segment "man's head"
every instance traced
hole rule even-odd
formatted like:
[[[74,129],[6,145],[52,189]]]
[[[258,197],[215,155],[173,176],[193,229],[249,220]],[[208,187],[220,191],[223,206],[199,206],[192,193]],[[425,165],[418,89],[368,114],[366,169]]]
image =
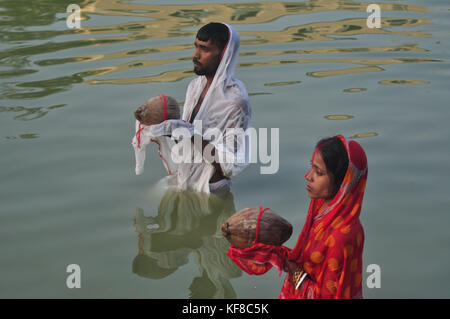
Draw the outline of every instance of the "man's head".
[[[195,41],[195,50],[193,56],[194,68],[194,72],[198,75],[213,76],[219,66],[223,51],[225,48],[229,38],[229,29],[225,24],[212,22],[202,27],[198,32]]]

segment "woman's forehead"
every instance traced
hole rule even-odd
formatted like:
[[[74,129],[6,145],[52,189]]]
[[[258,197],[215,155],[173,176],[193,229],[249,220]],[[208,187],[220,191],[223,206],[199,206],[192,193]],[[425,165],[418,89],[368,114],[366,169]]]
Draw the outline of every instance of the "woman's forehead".
[[[326,166],[324,162],[320,151],[316,148],[312,156],[312,157],[311,161],[313,165],[315,165],[321,169],[326,170]]]

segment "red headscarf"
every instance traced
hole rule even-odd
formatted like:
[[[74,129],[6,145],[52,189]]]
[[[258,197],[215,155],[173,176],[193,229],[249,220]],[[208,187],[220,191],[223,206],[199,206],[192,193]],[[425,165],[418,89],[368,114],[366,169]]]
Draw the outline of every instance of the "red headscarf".
[[[324,199],[312,199],[310,205],[305,224],[294,249],[287,252],[286,247],[279,247],[260,244],[248,248],[244,251],[231,247],[228,255],[234,260],[242,256],[241,262],[247,265],[246,269],[251,268],[251,255],[257,255],[260,261],[264,260],[264,254],[269,262],[256,264],[262,269],[255,274],[262,274],[272,267],[274,261],[284,260],[286,253],[289,260],[295,261],[298,266],[305,271],[308,275],[300,287],[295,289],[292,279],[292,275],[288,273],[286,277],[281,291],[280,298],[362,298],[362,256],[364,240],[364,232],[359,218],[367,177],[367,161],[364,149],[355,141],[349,140],[338,134],[338,138],[344,143],[349,159],[349,165],[340,188],[332,201],[319,214],[319,210],[323,204]],[[284,264],[277,264],[278,269],[282,269]],[[248,271],[238,264],[244,271]]]

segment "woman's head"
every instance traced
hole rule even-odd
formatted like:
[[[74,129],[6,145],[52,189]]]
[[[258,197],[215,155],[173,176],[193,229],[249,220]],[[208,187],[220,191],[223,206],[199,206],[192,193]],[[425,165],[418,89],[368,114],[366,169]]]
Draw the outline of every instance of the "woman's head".
[[[323,198],[326,200],[331,200],[337,193],[343,180],[347,170],[349,161],[347,152],[345,147],[341,140],[337,137],[331,137],[320,140],[317,144],[311,161],[312,167],[310,171],[306,175],[308,196],[311,198]]]

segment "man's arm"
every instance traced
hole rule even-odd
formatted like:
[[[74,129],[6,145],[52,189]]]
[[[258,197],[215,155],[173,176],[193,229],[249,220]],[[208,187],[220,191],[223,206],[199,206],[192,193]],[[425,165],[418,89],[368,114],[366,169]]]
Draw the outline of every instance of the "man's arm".
[[[214,146],[208,141],[203,139],[203,137],[199,135],[195,138],[196,134],[191,137],[192,144],[193,142],[194,147],[198,147],[195,142],[198,139],[200,139],[202,143],[201,144],[201,154],[205,154],[205,148],[208,147],[211,151],[206,153],[211,154],[212,158],[208,158],[208,162],[212,165],[214,166],[215,170],[214,174],[211,178],[209,182],[213,183],[221,180],[225,178],[226,178],[223,173],[220,163],[216,161],[216,150]],[[200,149],[197,149],[198,152],[200,152]]]

